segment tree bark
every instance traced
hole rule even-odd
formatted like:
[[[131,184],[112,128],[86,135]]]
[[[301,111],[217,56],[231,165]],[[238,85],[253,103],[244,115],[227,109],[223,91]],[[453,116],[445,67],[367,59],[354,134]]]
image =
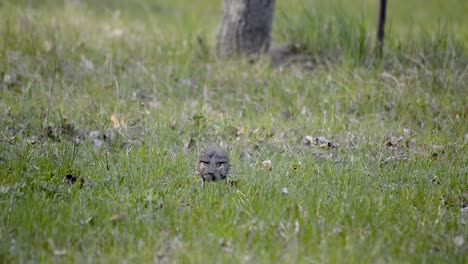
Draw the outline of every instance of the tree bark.
[[[221,21],[217,36],[216,52],[219,58],[227,58],[239,55],[252,55],[268,51],[270,45],[273,17],[275,4],[275,0],[224,0]]]

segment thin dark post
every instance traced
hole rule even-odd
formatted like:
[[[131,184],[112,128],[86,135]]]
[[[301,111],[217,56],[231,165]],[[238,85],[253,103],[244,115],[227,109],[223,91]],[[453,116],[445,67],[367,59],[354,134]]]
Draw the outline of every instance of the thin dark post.
[[[385,28],[386,12],[387,0],[380,0],[379,9],[378,19],[377,24],[377,53],[379,57],[383,55],[384,35]]]

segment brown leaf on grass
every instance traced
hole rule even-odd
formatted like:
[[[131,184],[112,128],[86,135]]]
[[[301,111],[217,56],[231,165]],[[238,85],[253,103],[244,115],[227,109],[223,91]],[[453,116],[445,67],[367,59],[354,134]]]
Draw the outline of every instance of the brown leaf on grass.
[[[258,135],[260,131],[260,129],[258,128],[256,128],[252,130],[251,131],[249,134],[250,136],[254,135]]]
[[[124,118],[123,117],[119,119],[116,114],[112,114],[110,118],[113,123],[113,128],[117,129],[122,128],[126,128],[127,126]]]
[[[239,137],[243,135],[245,130],[245,126],[243,124],[239,124],[239,125],[233,128],[233,133],[235,137]]]
[[[303,140],[303,144],[305,145],[309,145],[308,146],[313,144],[314,140],[314,138],[312,136],[306,135]]]
[[[183,153],[186,154],[195,147],[195,143],[196,143],[194,139],[191,137],[188,141],[184,142],[183,149]]]
[[[245,130],[245,126],[242,124],[240,124],[236,126],[230,125],[232,126],[229,126],[230,133],[235,137],[238,138],[243,135],[244,135]]]
[[[271,160],[265,160],[261,163],[261,167],[262,167],[269,170],[270,172],[272,169],[272,164]]]

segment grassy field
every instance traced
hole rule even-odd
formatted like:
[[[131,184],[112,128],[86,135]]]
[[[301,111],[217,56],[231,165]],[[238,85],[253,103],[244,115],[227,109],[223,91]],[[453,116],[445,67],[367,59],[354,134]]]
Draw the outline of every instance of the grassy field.
[[[380,60],[373,58],[374,26],[377,1],[279,1],[276,8],[273,38],[274,44],[294,43],[313,60],[312,69],[296,64],[273,69],[266,58],[252,65],[243,60],[219,61],[214,54],[215,34],[220,15],[221,1],[208,0],[190,1],[111,0],[99,1],[5,0],[0,5],[0,263],[393,263],[468,263],[468,66],[468,1],[404,0],[389,1],[385,56]],[[231,157],[233,187],[211,182],[203,190],[194,170],[197,153],[213,142],[227,149]]]

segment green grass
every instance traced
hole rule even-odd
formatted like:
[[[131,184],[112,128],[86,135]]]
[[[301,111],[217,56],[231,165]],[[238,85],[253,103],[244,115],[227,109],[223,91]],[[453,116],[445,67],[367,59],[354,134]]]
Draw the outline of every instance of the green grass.
[[[266,61],[251,65],[243,60],[217,61],[214,55],[214,41],[222,1],[197,1],[196,5],[183,1],[4,1],[0,3],[0,78],[0,263],[125,263],[171,262],[186,263],[466,263],[468,248],[468,216],[460,210],[468,198],[468,109],[467,4],[462,1],[393,1],[389,2],[386,46],[381,61],[373,57],[376,1],[308,1],[279,1],[276,11],[273,38],[274,43],[298,43],[319,62],[311,72],[296,67],[272,69]],[[211,142],[227,148],[232,162],[232,180],[237,182],[235,187],[212,183],[203,190],[194,170],[197,153]],[[330,148],[303,144],[306,135],[329,138],[336,147]],[[127,127],[114,130],[113,114]],[[79,179],[70,187],[64,179],[69,173]],[[192,138],[195,147],[185,154],[183,145]],[[263,160],[272,160],[272,171],[261,167]]]

